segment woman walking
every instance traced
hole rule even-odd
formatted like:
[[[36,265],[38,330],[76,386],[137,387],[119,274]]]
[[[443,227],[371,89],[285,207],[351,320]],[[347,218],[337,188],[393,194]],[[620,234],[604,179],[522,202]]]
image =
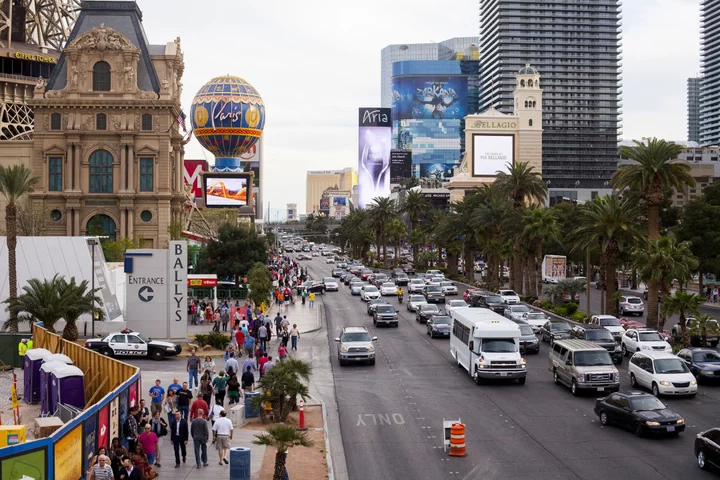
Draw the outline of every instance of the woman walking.
[[[293,324],[291,331],[290,330],[291,348],[293,350],[297,350],[297,345],[300,335],[299,328],[298,330],[297,324]]]

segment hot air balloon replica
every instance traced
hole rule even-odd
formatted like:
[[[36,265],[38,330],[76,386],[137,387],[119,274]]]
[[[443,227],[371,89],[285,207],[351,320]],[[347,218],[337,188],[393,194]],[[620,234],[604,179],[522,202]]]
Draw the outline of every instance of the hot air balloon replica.
[[[191,108],[191,119],[193,133],[203,147],[215,156],[215,166],[203,175],[206,208],[232,208],[255,207],[257,191],[253,191],[253,172],[247,172],[246,164],[241,157],[255,147],[262,134],[265,121],[265,110],[263,101],[256,89],[242,78],[228,75],[214,78],[205,84],[194,97]]]

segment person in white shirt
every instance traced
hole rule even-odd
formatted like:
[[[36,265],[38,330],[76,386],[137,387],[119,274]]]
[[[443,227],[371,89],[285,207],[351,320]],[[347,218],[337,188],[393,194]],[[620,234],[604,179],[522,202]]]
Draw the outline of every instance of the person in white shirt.
[[[233,430],[232,422],[226,417],[226,413],[224,410],[220,412],[220,417],[216,419],[212,428],[213,432],[213,436],[219,456],[219,465],[229,464],[227,457],[229,452],[230,444],[230,440],[232,440]]]
[[[216,420],[220,418],[221,412],[225,412],[225,410],[219,401],[209,407],[208,416],[208,420],[210,420],[212,425],[214,425]]]

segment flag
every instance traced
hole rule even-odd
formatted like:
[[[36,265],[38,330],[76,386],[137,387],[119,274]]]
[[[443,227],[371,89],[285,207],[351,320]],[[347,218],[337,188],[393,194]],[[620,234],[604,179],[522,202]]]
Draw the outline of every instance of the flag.
[[[187,134],[185,138],[184,139],[184,144],[186,144],[190,142],[191,138],[192,138],[193,130],[190,130]]]
[[[187,132],[186,123],[186,116],[182,110],[180,114],[177,119],[178,124],[182,127],[183,132]]]

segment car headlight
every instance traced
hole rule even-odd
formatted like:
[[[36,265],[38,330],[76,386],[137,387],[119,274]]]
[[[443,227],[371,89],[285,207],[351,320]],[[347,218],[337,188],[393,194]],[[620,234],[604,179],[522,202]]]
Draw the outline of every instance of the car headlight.
[[[344,346],[342,346],[341,349],[342,352],[346,352],[348,351],[348,347]]]
[[[693,386],[697,385],[697,381],[696,380],[692,380],[690,383],[690,385],[694,385]]]
[[[679,424],[684,424],[685,422],[683,418],[681,418],[677,420],[676,423]]]
[[[646,345],[642,345],[641,348],[643,350],[650,350],[651,348],[651,347]]]
[[[660,426],[660,423],[655,421],[645,421],[646,425],[651,426]]]
[[[489,367],[486,365],[480,364],[479,363],[478,368],[483,369],[485,369]]]
[[[534,344],[538,343],[538,339],[536,338],[532,340],[531,343]]]
[[[663,386],[668,386],[666,387],[672,386],[671,382],[665,381],[660,381],[659,384]]]
[[[169,351],[174,351],[175,349],[175,347],[166,347],[166,350]]]
[[[369,351],[374,351],[374,347],[371,345],[372,346],[368,346],[367,349]]]
[[[578,374],[577,377],[577,381],[580,383],[584,383],[585,381],[585,376],[582,374]]]
[[[715,373],[712,371],[706,370],[702,370],[701,369],[700,374],[705,375],[712,375]]]
[[[617,352],[621,352],[622,350],[621,345],[616,345],[614,351]]]

